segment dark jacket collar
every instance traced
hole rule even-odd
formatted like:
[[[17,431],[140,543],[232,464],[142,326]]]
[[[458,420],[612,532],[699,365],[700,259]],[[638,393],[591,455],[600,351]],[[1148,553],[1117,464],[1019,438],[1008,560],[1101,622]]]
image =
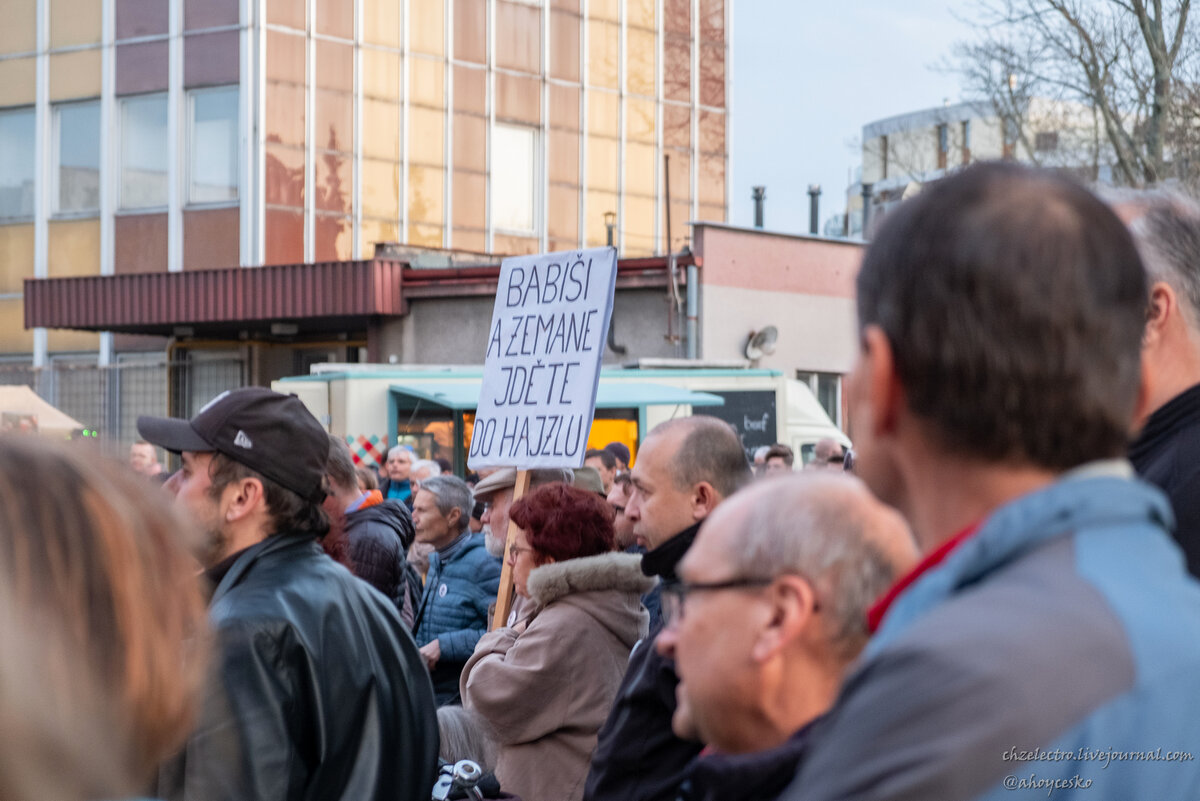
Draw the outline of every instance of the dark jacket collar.
[[[1156,453],[1182,429],[1200,422],[1200,383],[1180,393],[1157,410],[1151,415],[1137,438],[1130,447],[1129,454],[1131,460],[1140,472],[1144,470],[1144,460],[1149,456]]]
[[[721,801],[750,798],[768,801],[779,796],[794,778],[813,726],[814,720],[803,727],[782,744],[773,749],[745,754],[704,753],[696,759],[680,791],[680,798],[690,801]]]
[[[685,529],[643,556],[642,563],[642,571],[648,576],[659,576],[668,581],[677,581],[676,567],[692,544],[701,524],[699,522]]]
[[[316,547],[314,537],[304,533],[282,533],[269,536],[262,541],[239,552],[232,565],[227,570],[215,588],[212,599],[213,604],[235,586],[256,562],[273,553],[298,546],[312,549]]]

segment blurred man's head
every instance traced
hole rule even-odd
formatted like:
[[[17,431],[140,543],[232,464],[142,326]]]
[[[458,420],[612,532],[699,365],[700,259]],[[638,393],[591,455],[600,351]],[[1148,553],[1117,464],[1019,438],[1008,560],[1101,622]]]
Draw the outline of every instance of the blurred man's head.
[[[509,510],[513,502],[517,471],[513,468],[502,468],[490,472],[480,480],[473,490],[474,500],[484,504],[481,520],[485,527],[487,551],[498,558],[503,558],[509,527]],[[572,483],[574,478],[571,469],[551,469],[530,470],[530,489],[550,483],[561,482]]]
[[[613,525],[617,549],[623,550],[628,548],[636,543],[636,538],[633,532],[633,525],[625,513],[626,508],[632,489],[632,483],[628,473],[620,473],[615,479],[612,488],[607,497],[607,501],[614,509],[615,517]]]
[[[807,467],[811,469],[842,469],[844,454],[841,444],[832,438],[827,437],[819,440],[814,447],[813,458]]]
[[[739,753],[773,748],[831,706],[846,669],[867,642],[866,614],[869,606],[918,560],[914,541],[899,514],[878,502],[859,481],[844,475],[811,473],[769,479],[737,495],[710,515],[678,569],[680,584],[664,587],[663,609],[667,624],[655,643],[663,655],[674,659],[679,680],[673,728],[679,736],[698,739],[726,753]]]
[[[1114,210],[1126,221],[1135,241],[1150,282],[1142,345],[1147,400],[1143,415],[1134,424],[1139,429],[1146,417],[1186,390],[1200,383],[1200,203],[1179,193],[1157,191],[1121,195],[1114,205]]]
[[[398,445],[390,448],[385,465],[385,471],[389,480],[398,482],[409,479],[413,461],[413,452],[406,446]]]
[[[159,461],[157,449],[149,443],[141,439],[132,444],[130,450],[129,463],[134,472],[149,477],[157,476],[162,473],[163,467]]]
[[[1013,473],[1054,475],[1089,461],[1123,455],[1140,385],[1139,347],[1145,320],[1146,280],[1127,228],[1103,203],[1069,178],[1009,163],[973,166],[934,184],[889,214],[866,254],[856,283],[860,333],[860,357],[847,385],[856,438],[856,471],[881,499],[905,510],[912,481],[928,464],[974,465]]]
[[[419,488],[422,482],[431,477],[441,475],[442,473],[441,466],[434,460],[421,459],[412,463],[409,476],[414,491]]]
[[[626,506],[626,514],[632,524],[638,543],[653,549],[704,519],[723,500],[748,483],[752,476],[739,436],[729,424],[712,417],[699,415],[665,422],[654,428],[643,443],[631,475],[634,490]]]
[[[616,460],[618,472],[626,472],[629,470],[629,465],[631,458],[631,453],[629,448],[622,442],[615,441],[607,444],[604,449],[612,453]]]
[[[770,475],[786,474],[793,471],[794,453],[790,447],[781,443],[777,443],[769,447],[765,457],[765,474]]]
[[[602,480],[605,495],[611,490],[613,480],[617,471],[617,459],[610,451],[603,449],[595,449],[586,451],[584,466],[591,467],[597,470]]]

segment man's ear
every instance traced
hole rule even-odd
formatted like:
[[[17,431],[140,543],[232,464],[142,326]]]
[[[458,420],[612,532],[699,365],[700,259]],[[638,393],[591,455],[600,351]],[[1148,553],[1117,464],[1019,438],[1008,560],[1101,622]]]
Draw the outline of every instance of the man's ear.
[[[720,496],[716,489],[707,481],[702,481],[694,485],[692,492],[692,508],[694,520],[699,521],[704,519],[713,511],[720,501]]]
[[[893,348],[885,332],[878,325],[867,325],[862,332],[862,351],[861,355],[864,389],[872,411],[872,433],[875,437],[894,433],[903,403],[903,389],[896,371]]]
[[[799,639],[814,619],[818,603],[815,591],[807,579],[794,575],[785,575],[777,578],[765,591],[771,604],[770,615],[755,641],[751,655],[756,662],[764,662],[776,656],[781,650]]]
[[[262,483],[258,478],[248,477],[227,485],[222,498],[227,501],[225,516],[227,522],[236,522],[249,516],[265,506],[265,495]]]
[[[1160,343],[1164,335],[1166,327],[1172,317],[1179,314],[1179,310],[1177,297],[1170,285],[1162,281],[1155,281],[1151,286],[1148,300],[1142,344],[1143,349],[1152,349]]]

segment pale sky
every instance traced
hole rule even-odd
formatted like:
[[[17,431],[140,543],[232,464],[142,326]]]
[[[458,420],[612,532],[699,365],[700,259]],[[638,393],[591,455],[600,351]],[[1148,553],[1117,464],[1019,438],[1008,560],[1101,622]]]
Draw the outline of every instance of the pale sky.
[[[933,69],[969,31],[953,14],[970,10],[967,0],[734,0],[730,223],[744,225],[753,224],[752,185],[766,185],[765,227],[772,230],[807,233],[809,216],[807,188],[810,183],[821,183],[820,229],[831,215],[844,210],[848,171],[861,163],[860,155],[850,144],[859,140],[863,124],[889,116],[957,101],[962,97],[957,77]]]

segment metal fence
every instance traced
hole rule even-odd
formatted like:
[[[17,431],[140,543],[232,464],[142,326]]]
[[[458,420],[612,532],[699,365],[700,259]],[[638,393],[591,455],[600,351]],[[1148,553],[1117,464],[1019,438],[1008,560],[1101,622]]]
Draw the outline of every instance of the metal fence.
[[[162,354],[121,356],[115,364],[102,366],[87,357],[55,357],[47,367],[37,368],[27,362],[0,363],[0,385],[28,385],[45,400],[80,423],[116,454],[137,439],[136,420],[141,415],[192,417],[205,402],[225,390],[245,386],[248,379],[245,361],[223,353],[210,355],[195,351],[184,360],[170,361]]]

